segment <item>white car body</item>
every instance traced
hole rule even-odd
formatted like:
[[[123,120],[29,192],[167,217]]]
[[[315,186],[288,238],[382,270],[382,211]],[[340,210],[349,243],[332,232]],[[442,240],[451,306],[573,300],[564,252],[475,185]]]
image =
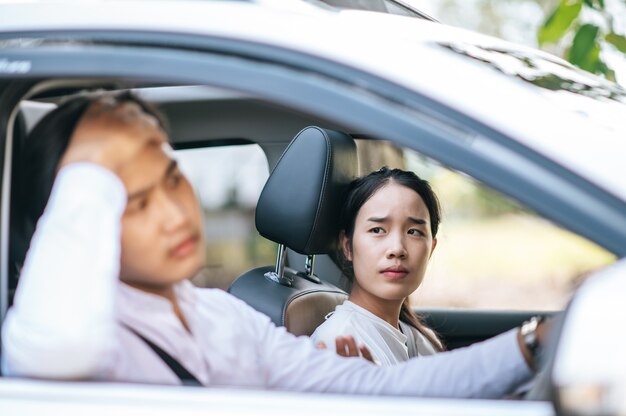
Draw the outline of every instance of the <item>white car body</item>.
[[[333,12],[311,7],[283,7],[278,3],[260,5],[234,2],[164,1],[48,1],[44,2],[2,1],[0,5],[0,78],[28,76],[39,69],[38,62],[28,59],[28,38],[41,34],[78,32],[159,33],[238,41],[312,58],[321,65],[328,62],[355,70],[441,104],[546,157],[605,191],[622,204],[626,204],[626,91],[615,85],[572,68],[564,61],[544,53],[444,25],[421,20],[356,11]],[[324,414],[519,415],[553,415],[554,410],[550,402],[455,400],[300,394],[280,392],[228,389],[208,389],[120,384],[57,382],[0,378],[0,415],[144,414],[157,415],[227,414],[232,415],[255,414],[290,415]],[[470,152],[490,154],[502,167],[523,175],[542,172],[513,150],[468,129],[459,121],[458,126],[442,123],[440,127],[463,139]],[[614,98],[590,98],[582,94],[542,90],[527,83],[546,69],[561,74],[575,86],[589,85]],[[418,120],[429,113],[429,108],[416,109],[396,101],[398,96],[369,93],[369,86],[357,80],[348,87],[362,93],[364,106],[385,108],[398,107],[398,112]],[[297,68],[303,80],[314,88],[321,76],[314,67],[309,71]],[[493,50],[505,50],[529,57],[538,65],[533,68]],[[268,100],[299,106],[285,91],[277,90]],[[14,48],[9,38],[15,33],[21,33],[23,50]],[[3,251],[6,247],[7,218],[2,223]],[[626,223],[615,223],[616,233],[626,234]],[[330,107],[322,116],[332,119],[334,110]],[[572,199],[580,197],[572,187]],[[136,70],[149,74],[149,67]]]

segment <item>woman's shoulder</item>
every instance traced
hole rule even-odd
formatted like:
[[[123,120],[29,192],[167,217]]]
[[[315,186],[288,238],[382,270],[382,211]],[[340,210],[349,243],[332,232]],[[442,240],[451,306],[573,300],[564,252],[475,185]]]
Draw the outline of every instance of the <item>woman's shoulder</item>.
[[[407,341],[409,349],[409,356],[424,355],[431,355],[437,353],[437,348],[432,343],[421,331],[405,322],[401,321],[400,322],[402,330],[407,336]],[[438,338],[433,330],[425,326],[421,329],[434,339],[438,340]]]
[[[337,336],[341,336],[350,335],[355,336],[358,328],[358,319],[356,319],[355,312],[350,308],[348,303],[343,303],[345,304],[338,305],[335,310],[327,315],[325,320],[314,332],[311,337],[315,342],[323,341],[328,344],[328,340],[333,342]]]

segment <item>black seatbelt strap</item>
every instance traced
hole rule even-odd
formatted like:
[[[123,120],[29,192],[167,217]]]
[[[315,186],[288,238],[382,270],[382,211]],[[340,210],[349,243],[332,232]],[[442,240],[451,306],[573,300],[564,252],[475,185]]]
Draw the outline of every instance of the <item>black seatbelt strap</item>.
[[[125,324],[121,324],[132,332],[148,345],[165,363],[175,374],[182,381],[183,385],[192,386],[203,386],[203,384],[181,364],[168,353],[138,332],[133,328]]]

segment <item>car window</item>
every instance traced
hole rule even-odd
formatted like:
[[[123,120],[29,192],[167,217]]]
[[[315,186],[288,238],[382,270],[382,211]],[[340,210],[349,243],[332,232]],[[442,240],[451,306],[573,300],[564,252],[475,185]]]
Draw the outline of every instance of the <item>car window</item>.
[[[276,244],[260,236],[256,230],[254,222],[254,214],[257,201],[269,174],[267,158],[261,148],[255,144],[222,146],[177,151],[176,156],[183,171],[191,182],[198,196],[204,212],[204,229],[206,237],[207,267],[192,280],[199,286],[227,289],[234,279],[249,269],[274,263],[276,255]]]
[[[587,240],[557,226],[512,200],[464,174],[450,170],[412,150],[397,147],[389,143],[371,140],[357,140],[361,175],[386,165],[411,170],[431,183],[441,202],[443,215],[436,248],[422,286],[411,296],[415,307],[458,307],[484,309],[558,310],[563,308],[575,289],[590,272],[615,261],[615,256]]]
[[[351,9],[371,11],[381,12],[390,14],[408,16],[418,16],[418,14],[405,6],[396,2],[388,0],[365,0],[367,1],[359,0],[321,0],[325,3],[341,9]]]
[[[412,11],[406,7],[398,3],[389,1],[385,1],[385,5],[389,14],[408,16],[415,17],[417,14]]]

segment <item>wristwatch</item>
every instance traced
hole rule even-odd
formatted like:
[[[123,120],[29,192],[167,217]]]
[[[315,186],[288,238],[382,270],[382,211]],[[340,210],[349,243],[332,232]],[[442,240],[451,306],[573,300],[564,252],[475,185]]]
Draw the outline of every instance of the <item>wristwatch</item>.
[[[523,323],[520,328],[520,333],[522,337],[524,344],[530,353],[534,362],[537,363],[538,357],[540,356],[541,348],[536,331],[539,324],[544,320],[544,316],[534,316]]]

